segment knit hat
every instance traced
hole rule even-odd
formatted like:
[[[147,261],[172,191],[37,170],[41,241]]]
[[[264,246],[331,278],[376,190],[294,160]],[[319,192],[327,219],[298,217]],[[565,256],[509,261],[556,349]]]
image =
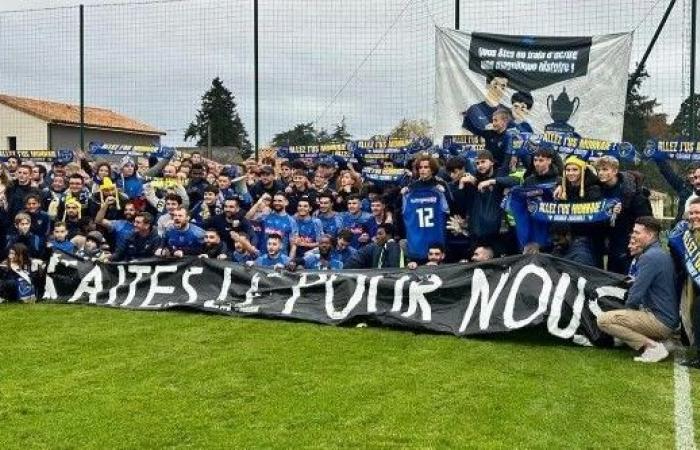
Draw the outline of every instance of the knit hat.
[[[120,168],[121,167],[125,167],[126,165],[130,165],[135,166],[134,160],[130,157],[128,156],[124,156],[121,160]]]
[[[581,198],[583,198],[585,194],[585,175],[587,167],[588,167],[586,162],[575,155],[570,155],[565,161],[564,167],[571,165],[577,166],[581,171],[581,176],[579,192]],[[562,187],[563,199],[567,201],[566,182],[566,178],[564,175],[562,178]]]
[[[112,181],[110,177],[104,177],[102,183],[99,187],[100,201],[102,203],[105,201],[104,194],[105,191],[111,191],[116,189],[116,187]],[[115,206],[117,209],[121,209],[120,204],[118,192],[115,196],[116,201]]]
[[[102,245],[105,241],[104,236],[98,231],[92,231],[87,234],[86,239],[89,239],[93,241],[99,245]]]

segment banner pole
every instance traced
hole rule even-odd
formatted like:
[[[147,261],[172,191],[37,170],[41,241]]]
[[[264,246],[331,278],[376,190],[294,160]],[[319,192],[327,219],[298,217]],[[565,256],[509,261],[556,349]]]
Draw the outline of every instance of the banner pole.
[[[253,0],[253,14],[254,28],[253,32],[254,36],[254,129],[255,127],[254,136],[254,155],[257,162],[259,155],[259,78],[258,55],[258,0]]]
[[[690,55],[690,134],[690,138],[693,143],[693,152],[697,150],[696,136],[697,124],[695,106],[695,77],[696,55],[696,26],[697,4],[697,0],[692,0],[691,7],[691,32]]]
[[[79,73],[80,106],[80,123],[79,132],[80,146],[81,152],[85,150],[84,112],[84,5],[80,3],[79,8],[79,67],[80,75]]]
[[[455,0],[455,29],[458,30],[460,29],[460,0]]]

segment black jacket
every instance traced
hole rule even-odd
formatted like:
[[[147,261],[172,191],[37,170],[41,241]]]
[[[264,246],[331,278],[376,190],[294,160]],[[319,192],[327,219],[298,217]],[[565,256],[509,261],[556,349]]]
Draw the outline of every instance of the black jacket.
[[[123,245],[117,248],[112,259],[114,261],[127,261],[150,258],[154,256],[156,251],[161,245],[161,240],[157,233],[155,227],[148,236],[143,237],[135,231],[127,238]]]
[[[404,258],[403,252],[398,242],[391,240],[381,246],[373,242],[363,247],[354,254],[344,266],[344,268],[351,269],[389,268],[397,268],[403,266]]]

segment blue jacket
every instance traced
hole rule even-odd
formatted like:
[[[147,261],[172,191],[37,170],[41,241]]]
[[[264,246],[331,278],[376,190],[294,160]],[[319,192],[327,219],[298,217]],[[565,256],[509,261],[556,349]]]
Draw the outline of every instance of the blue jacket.
[[[644,250],[637,260],[637,276],[628,292],[628,298],[625,305],[631,309],[637,309],[644,308],[652,312],[657,319],[671,329],[676,329],[680,322],[679,310],[680,302],[676,289],[674,265],[669,253],[663,250],[657,240]]]

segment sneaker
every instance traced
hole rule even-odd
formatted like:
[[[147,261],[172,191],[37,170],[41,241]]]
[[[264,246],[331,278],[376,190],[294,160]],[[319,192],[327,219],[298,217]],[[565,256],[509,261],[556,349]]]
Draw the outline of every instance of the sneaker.
[[[684,360],[680,364],[686,367],[700,369],[700,357],[696,355],[696,357]]]
[[[634,361],[638,362],[651,363],[659,362],[663,360],[670,355],[668,351],[661,342],[654,345],[646,348],[642,355],[634,358]]]

